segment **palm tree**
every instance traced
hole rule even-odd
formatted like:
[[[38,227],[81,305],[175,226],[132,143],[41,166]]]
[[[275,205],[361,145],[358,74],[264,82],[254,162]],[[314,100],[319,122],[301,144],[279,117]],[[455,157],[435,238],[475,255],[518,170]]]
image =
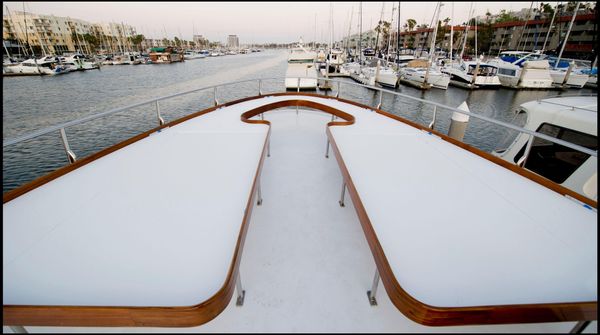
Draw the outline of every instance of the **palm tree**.
[[[544,14],[548,17],[552,17],[554,13],[554,9],[553,8],[549,3],[545,3],[541,2],[539,11],[543,14]]]
[[[387,45],[387,40],[389,37],[389,32],[391,24],[390,22],[384,21],[379,21],[378,25],[376,26],[375,30],[378,34],[377,33],[377,38],[375,44],[376,50],[378,49],[379,43],[379,35],[382,34],[382,41],[384,45]]]
[[[88,33],[87,33],[83,35],[83,40],[90,46],[91,50],[91,52],[95,52],[100,41],[97,38],[97,37]]]
[[[485,15],[486,17],[486,23],[489,23],[492,15],[489,11],[490,10],[486,11]]]
[[[410,30],[411,32],[413,28],[414,28],[416,24],[416,20],[412,19],[408,19],[407,22],[409,32]]]
[[[132,44],[133,44],[138,47],[138,50],[141,51],[141,44],[144,40],[145,39],[144,35],[139,34],[129,38]]]

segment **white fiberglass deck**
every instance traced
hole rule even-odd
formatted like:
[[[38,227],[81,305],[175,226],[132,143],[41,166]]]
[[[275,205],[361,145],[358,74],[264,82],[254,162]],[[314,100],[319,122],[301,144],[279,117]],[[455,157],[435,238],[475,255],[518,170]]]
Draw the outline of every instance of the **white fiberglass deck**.
[[[238,106],[224,111],[218,110],[155,134],[84,166],[3,205],[3,271],[3,304],[117,306],[183,306],[196,304],[206,300],[219,290],[224,282],[231,263],[247,203],[267,134],[267,126],[241,123]]]
[[[408,293],[423,303],[440,307],[451,307],[510,304],[597,301],[597,213],[542,186],[428,133],[374,113],[363,113],[352,126],[331,128],[347,167],[384,251],[399,283]]]
[[[239,122],[241,112],[260,104],[298,97],[286,96],[250,101],[199,117],[120,150],[70,174],[62,184],[86,194],[67,200],[58,187],[33,210],[30,197],[40,196],[59,179],[4,205],[4,304],[53,304],[124,305],[176,305],[198,303],[222,286],[232,255],[243,213],[266,134],[266,126]],[[322,98],[301,97],[333,106],[357,117],[355,125],[330,128],[399,284],[420,301],[440,306],[597,300],[597,213],[436,137],[358,107]],[[240,268],[247,299],[242,308],[231,305],[214,320],[192,331],[484,331],[568,331],[574,323],[428,328],[408,320],[390,302],[381,286],[376,307],[369,306],[365,291],[369,289],[375,265],[348,195],[345,209],[337,205],[342,180],[335,158],[325,159],[325,125],[331,117],[315,112],[276,111],[265,115],[273,124],[271,157],[266,159],[262,179],[263,207],[254,209]],[[83,182],[86,167],[121,176],[114,181],[94,175]],[[62,283],[68,273],[85,281]],[[66,330],[62,328],[27,327],[31,330]],[[19,200],[28,201],[29,208],[18,208]],[[206,265],[215,272],[195,272]],[[158,143],[163,150],[146,151]],[[171,213],[173,207],[186,213]],[[142,188],[129,187],[137,182]]]

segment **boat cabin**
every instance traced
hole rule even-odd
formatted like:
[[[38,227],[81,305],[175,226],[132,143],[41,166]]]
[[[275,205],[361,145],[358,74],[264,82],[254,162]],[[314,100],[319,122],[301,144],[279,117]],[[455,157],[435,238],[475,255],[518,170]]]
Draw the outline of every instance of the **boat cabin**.
[[[492,153],[510,162],[523,167],[591,199],[597,199],[597,158],[585,153],[539,138],[534,139],[528,154],[526,154],[531,135],[520,133],[509,147],[504,149],[498,149]],[[598,150],[597,129],[597,97],[582,96],[545,99],[522,104],[517,113],[526,113],[527,117],[524,128],[585,147],[591,150]]]

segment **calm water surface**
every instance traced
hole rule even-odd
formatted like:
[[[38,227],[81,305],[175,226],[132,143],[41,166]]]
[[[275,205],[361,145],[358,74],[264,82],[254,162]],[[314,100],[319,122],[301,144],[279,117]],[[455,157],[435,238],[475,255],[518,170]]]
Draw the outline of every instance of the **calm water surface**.
[[[12,138],[54,125],[154,98],[193,89],[229,82],[257,78],[284,77],[287,66],[287,51],[271,50],[258,53],[199,59],[174,64],[105,66],[98,70],[71,73],[52,77],[3,77],[3,139]],[[447,91],[434,89],[425,92],[403,85],[394,91],[455,107],[466,100],[471,112],[508,122],[517,123],[523,121],[515,118],[515,110],[524,102],[555,95],[591,94],[598,91],[588,89],[561,91],[519,91],[506,89],[469,91],[451,86]],[[157,126],[155,104],[148,104],[66,129],[70,146],[79,159]],[[3,149],[3,192],[13,189],[68,163],[58,131]],[[492,150],[517,135],[502,128],[471,118],[464,141],[486,151]],[[160,102],[161,116],[168,122],[194,112],[213,105],[213,89]],[[424,125],[431,121],[433,106],[389,94],[384,94],[381,108]],[[230,85],[217,90],[217,98],[220,103],[258,94],[257,82]],[[379,100],[378,94],[374,91],[342,83],[339,96],[375,107]],[[451,112],[438,109],[436,130],[447,134]],[[261,87],[264,93],[284,91],[283,80],[266,80]],[[350,78],[341,80],[351,82]]]

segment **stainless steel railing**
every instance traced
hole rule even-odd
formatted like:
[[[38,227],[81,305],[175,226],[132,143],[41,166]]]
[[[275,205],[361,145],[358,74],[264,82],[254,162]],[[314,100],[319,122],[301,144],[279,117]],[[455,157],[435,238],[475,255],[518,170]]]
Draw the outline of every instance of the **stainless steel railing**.
[[[165,122],[161,116],[159,102],[193,93],[213,89],[213,98],[215,106],[219,104],[217,97],[217,88],[235,84],[257,81],[257,92],[259,96],[263,95],[262,88],[263,81],[272,80],[285,80],[285,77],[269,77],[231,82],[190,90],[152,99],[126,106],[110,110],[39,130],[35,131],[31,133],[7,140],[3,140],[3,148],[47,134],[58,131],[61,137],[69,162],[72,163],[76,160],[76,156],[70,149],[65,130],[66,128],[84,123],[89,121],[108,116],[137,107],[154,103],[157,115],[158,125],[163,125]],[[523,133],[528,134],[533,138],[537,137],[587,154],[597,158],[597,151],[540,133],[533,131],[505,122],[438,103],[414,97],[408,95],[378,87],[371,86],[348,81],[343,81],[335,79],[318,78],[321,80],[337,83],[337,91],[335,97],[340,97],[341,89],[341,84],[367,88],[371,90],[379,91],[379,99],[378,104],[373,108],[381,108],[383,94],[389,94],[416,101],[433,106],[434,110],[433,119],[429,125],[436,124],[437,110],[439,108],[454,112],[458,112],[496,125]],[[299,87],[300,79],[315,79],[307,77],[298,77],[297,82]]]

